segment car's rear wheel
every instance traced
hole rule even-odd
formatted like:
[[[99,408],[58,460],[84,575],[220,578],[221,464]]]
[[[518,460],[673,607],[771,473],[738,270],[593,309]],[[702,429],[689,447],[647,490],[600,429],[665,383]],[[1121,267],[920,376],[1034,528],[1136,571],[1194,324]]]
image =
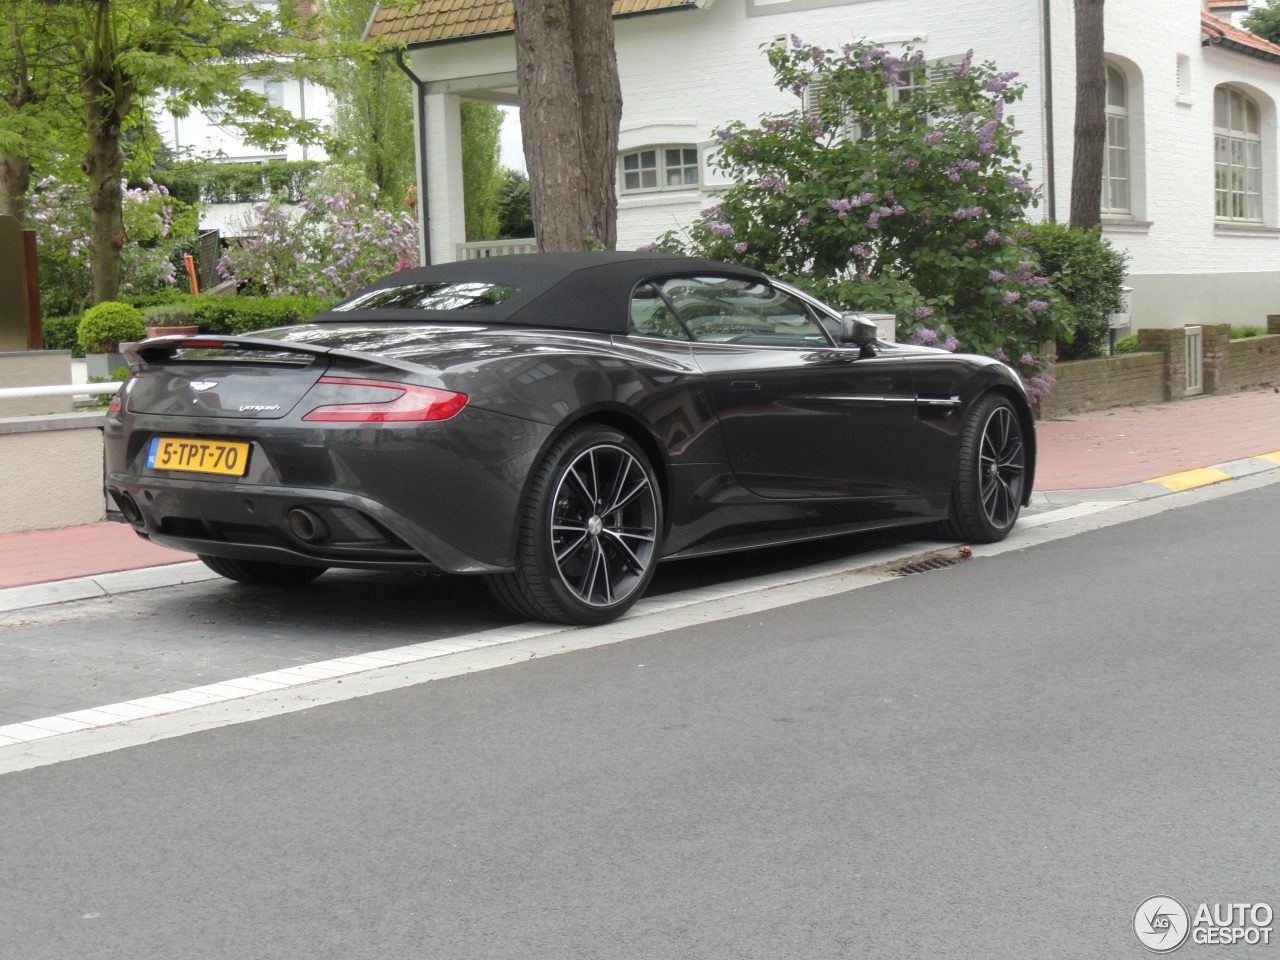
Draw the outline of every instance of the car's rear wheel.
[[[314,580],[326,571],[327,567],[241,560],[198,554],[199,559],[209,568],[223,577],[252,586],[282,588],[299,586]]]
[[[599,624],[617,618],[642,596],[652,577],[660,552],[662,511],[657,479],[642,449],[626,434],[601,424],[585,424],[567,431],[553,446],[535,473],[521,516],[515,572],[489,578],[494,597],[518,615],[568,624]]]
[[[1026,476],[1026,446],[1021,421],[1009,400],[998,394],[986,394],[970,410],[961,432],[951,500],[951,513],[946,525],[947,534],[956,539],[980,543],[1000,541],[1009,533],[1017,519],[1024,499]]]

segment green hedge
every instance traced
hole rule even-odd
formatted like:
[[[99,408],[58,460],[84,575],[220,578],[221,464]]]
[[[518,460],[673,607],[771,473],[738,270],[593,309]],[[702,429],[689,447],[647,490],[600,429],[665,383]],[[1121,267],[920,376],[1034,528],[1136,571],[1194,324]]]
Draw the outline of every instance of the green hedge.
[[[204,333],[227,334],[244,334],[259,330],[301,323],[334,303],[334,299],[299,295],[271,297],[207,296],[198,298],[187,295],[167,299],[162,305],[168,309],[143,312],[146,319],[163,319],[162,315],[179,311],[192,317],[191,321]],[[50,317],[43,320],[44,345],[46,349],[69,349],[76,358],[84,355],[77,342],[77,330],[81,315]]]
[[[44,318],[42,323],[44,347],[49,350],[71,350],[74,357],[81,357],[85,355],[78,345],[77,334],[78,325],[82,315],[75,314],[69,316]]]
[[[334,301],[329,298],[312,297],[299,295],[283,295],[271,297],[211,297],[193,298],[192,312],[195,322],[203,333],[240,334],[303,322],[314,314],[330,306]]]
[[[314,161],[294,161],[273,160],[260,163],[220,163],[206,162],[182,166],[155,174],[154,179],[168,188],[170,193],[188,202],[199,200],[205,203],[258,202],[284,191],[292,199],[298,199],[307,182],[321,169],[321,164]]]
[[[1076,230],[1055,222],[1044,222],[1030,227],[1022,238],[1038,264],[1041,273],[1051,279],[1054,285],[1071,306],[1076,324],[1075,335],[1071,341],[1057,343],[1060,360],[1080,360],[1104,356],[1107,351],[1110,315],[1123,311],[1122,285],[1126,274],[1128,255],[1101,237],[1099,230]]]

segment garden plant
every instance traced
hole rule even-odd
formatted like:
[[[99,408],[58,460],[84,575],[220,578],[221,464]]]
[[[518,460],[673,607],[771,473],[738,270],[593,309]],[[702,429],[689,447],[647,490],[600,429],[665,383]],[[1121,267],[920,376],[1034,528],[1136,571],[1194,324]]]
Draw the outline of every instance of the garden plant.
[[[1072,338],[1072,312],[1018,237],[1039,197],[1018,157],[1014,119],[1007,112],[1024,92],[1013,74],[973,60],[972,51],[955,63],[930,62],[922,51],[907,47],[897,53],[859,41],[835,50],[805,44],[793,35],[789,44],[767,49],[777,86],[798,98],[794,110],[765,116],[756,127],[734,122],[716,132],[719,143],[713,162],[736,182],[682,234],[668,233],[655,246],[742,263],[778,275],[848,309],[895,313],[902,340],[990,354],[1010,363],[1022,375],[1034,397],[1050,389],[1054,354],[1041,346]]]

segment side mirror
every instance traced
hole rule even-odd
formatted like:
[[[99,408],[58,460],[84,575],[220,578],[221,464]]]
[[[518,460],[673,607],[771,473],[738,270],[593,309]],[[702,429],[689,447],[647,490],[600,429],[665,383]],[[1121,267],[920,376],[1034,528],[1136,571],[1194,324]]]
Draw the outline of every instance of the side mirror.
[[[857,313],[846,312],[841,315],[841,326],[840,339],[841,343],[861,346],[865,352],[874,345],[877,339],[877,328],[874,322]]]

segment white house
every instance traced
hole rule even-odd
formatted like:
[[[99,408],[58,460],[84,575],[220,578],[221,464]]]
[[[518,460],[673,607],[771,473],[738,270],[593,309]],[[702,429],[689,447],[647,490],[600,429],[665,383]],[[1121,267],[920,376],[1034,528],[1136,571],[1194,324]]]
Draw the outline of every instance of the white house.
[[[245,143],[233,127],[223,124],[217,116],[194,109],[183,119],[164,112],[157,117],[157,127],[168,146],[185,159],[207,159],[225,162],[262,162],[270,160],[324,160],[328,157],[322,147],[289,141],[279,150],[269,151]],[[333,109],[333,96],[326,87],[306,79],[290,78],[282,80],[248,79],[244,85],[264,95],[271,105],[288,109],[295,117],[314,120],[325,126],[330,122]],[[217,203],[201,205],[201,230],[218,230],[224,235],[235,235],[253,204],[245,203]]]
[[[1132,322],[1135,327],[1217,322],[1262,324],[1267,313],[1280,313],[1280,187],[1276,108],[1280,98],[1280,49],[1208,11],[1222,0],[1127,0],[1107,5],[1108,147],[1104,188],[1105,234],[1131,254]],[[636,247],[692,220],[724,184],[708,163],[714,129],[735,118],[753,124],[762,113],[794,108],[792,94],[778,91],[760,47],[792,34],[827,47],[862,38],[888,47],[916,39],[931,60],[959,57],[972,47],[977,57],[1018,72],[1028,91],[1013,113],[1022,135],[1022,159],[1032,164],[1045,215],[1065,219],[1069,209],[1074,115],[1074,10],[1070,0],[614,0],[617,56],[623,96],[618,177],[620,248]],[[418,172],[427,250],[432,262],[454,260],[464,253],[458,102],[465,97],[517,105],[511,0],[425,0],[377,9],[369,33],[406,43],[404,61],[418,81]],[[1221,9],[1232,16],[1248,5],[1242,2]]]

